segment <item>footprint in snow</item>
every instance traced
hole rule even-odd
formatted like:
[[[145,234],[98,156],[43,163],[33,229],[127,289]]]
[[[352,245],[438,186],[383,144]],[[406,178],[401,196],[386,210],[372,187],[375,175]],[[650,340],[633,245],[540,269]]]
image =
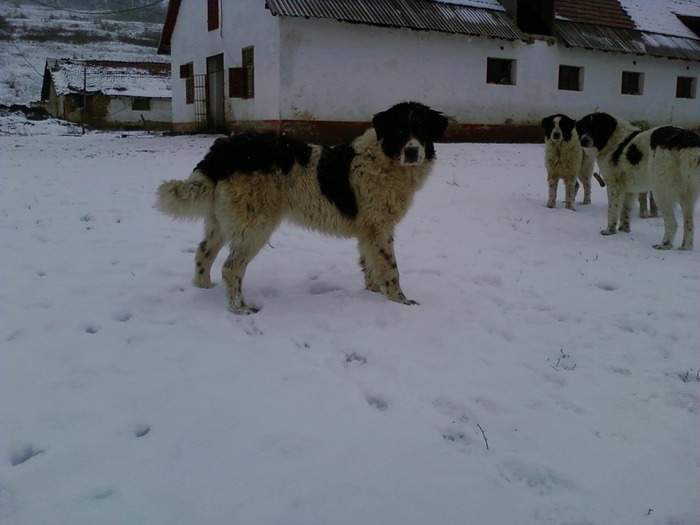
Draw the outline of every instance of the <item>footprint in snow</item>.
[[[31,459],[45,452],[44,450],[36,448],[32,444],[28,444],[17,447],[13,450],[11,454],[10,461],[11,465],[14,466],[22,465]]]

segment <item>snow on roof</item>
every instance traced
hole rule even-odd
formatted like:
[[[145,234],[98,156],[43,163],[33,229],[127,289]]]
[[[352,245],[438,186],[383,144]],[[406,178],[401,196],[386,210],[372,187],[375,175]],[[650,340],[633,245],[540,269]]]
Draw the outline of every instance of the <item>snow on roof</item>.
[[[170,63],[138,62],[98,61],[88,61],[65,59],[47,59],[46,74],[49,74],[58,95],[64,95],[74,93],[101,93],[108,96],[117,96],[159,98],[171,98],[171,84]]]
[[[505,10],[501,3],[497,0],[431,0],[433,1],[463,6],[480,8],[484,8],[503,11]]]
[[[637,29],[641,31],[679,37],[696,39],[699,37],[694,33],[679,19],[677,15],[700,18],[700,2],[696,0],[617,0],[634,21]]]

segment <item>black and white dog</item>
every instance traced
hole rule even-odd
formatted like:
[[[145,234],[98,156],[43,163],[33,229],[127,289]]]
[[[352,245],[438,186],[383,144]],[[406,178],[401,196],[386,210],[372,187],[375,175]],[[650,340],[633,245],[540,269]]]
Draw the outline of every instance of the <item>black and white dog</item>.
[[[205,236],[196,253],[194,284],[204,288],[213,287],[209,272],[223,244],[230,244],[230,253],[223,266],[222,275],[226,285],[229,310],[237,314],[252,314],[260,309],[245,302],[242,290],[242,282],[247,267],[283,219],[332,235],[357,238],[361,265],[367,289],[381,293],[391,300],[403,304],[417,304],[405,297],[399,283],[399,274],[394,253],[394,229],[411,205],[414,195],[430,174],[436,157],[434,144],[444,133],[449,122],[446,116],[420,103],[405,101],[375,115],[370,129],[350,143],[330,148],[310,144],[272,132],[262,133],[246,132],[217,140],[187,180],[166,181],[158,187],[157,209],[176,218],[205,219]]]
[[[607,185],[608,193],[608,227],[600,233],[613,236],[617,230],[629,232],[631,208],[638,193],[651,190],[659,210],[664,217],[665,233],[661,243],[654,246],[658,249],[670,249],[677,230],[674,208],[676,203],[680,204],[684,220],[684,234],[680,250],[691,250],[693,246],[693,218],[694,208],[700,189],[700,138],[695,132],[671,126],[660,126],[644,132],[623,119],[604,113],[592,113],[577,122],[576,127],[582,147],[594,150]]]
[[[549,191],[547,204],[548,208],[554,208],[556,204],[557,189],[559,180],[563,181],[565,188],[565,208],[574,210],[574,201],[578,186],[577,179],[584,188],[584,196],[581,204],[586,205],[591,203],[591,180],[595,159],[581,147],[573,119],[563,114],[556,114],[544,118],[541,123],[544,132],[545,148],[545,163]]]

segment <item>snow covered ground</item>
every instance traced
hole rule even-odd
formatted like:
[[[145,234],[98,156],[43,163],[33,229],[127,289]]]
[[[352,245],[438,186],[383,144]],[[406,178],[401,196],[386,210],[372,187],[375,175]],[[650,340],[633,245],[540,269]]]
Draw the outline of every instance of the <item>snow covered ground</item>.
[[[591,207],[547,209],[542,145],[439,145],[437,168],[396,234],[396,248],[404,291],[421,306],[400,306],[364,290],[354,244],[284,225],[250,267],[245,284],[248,300],[264,307],[255,317],[237,317],[227,312],[222,287],[204,291],[189,285],[200,224],[170,221],[152,208],[155,187],[164,179],[185,177],[214,139],[206,136],[164,137],[94,133],[69,137],[58,124],[42,123],[27,132],[0,137],[1,360],[0,403],[0,522],[4,525],[226,525],[231,524],[426,525],[697,525],[700,514],[699,375],[700,252],[657,252],[650,247],[662,237],[662,219],[634,220],[633,233],[604,238],[597,233],[605,224],[605,193],[596,186]]]

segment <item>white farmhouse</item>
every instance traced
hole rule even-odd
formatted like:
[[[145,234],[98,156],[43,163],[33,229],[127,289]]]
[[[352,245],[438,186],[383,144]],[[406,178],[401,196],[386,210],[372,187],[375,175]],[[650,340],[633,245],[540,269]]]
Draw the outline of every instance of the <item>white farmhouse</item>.
[[[51,115],[67,120],[84,123],[100,127],[128,127],[171,128],[172,118],[170,64],[166,63],[55,59],[47,59],[42,90],[42,102]]]
[[[171,0],[159,48],[160,54],[170,54],[173,68],[173,125],[175,130],[265,128],[288,132],[313,140],[334,141],[349,139],[367,126],[373,114],[403,100],[418,100],[454,117],[461,124],[451,131],[451,140],[539,141],[541,117],[560,111],[576,118],[595,110],[607,111],[646,125],[670,124],[700,128],[700,104],[697,99],[700,70],[700,2],[696,0],[350,0]]]

